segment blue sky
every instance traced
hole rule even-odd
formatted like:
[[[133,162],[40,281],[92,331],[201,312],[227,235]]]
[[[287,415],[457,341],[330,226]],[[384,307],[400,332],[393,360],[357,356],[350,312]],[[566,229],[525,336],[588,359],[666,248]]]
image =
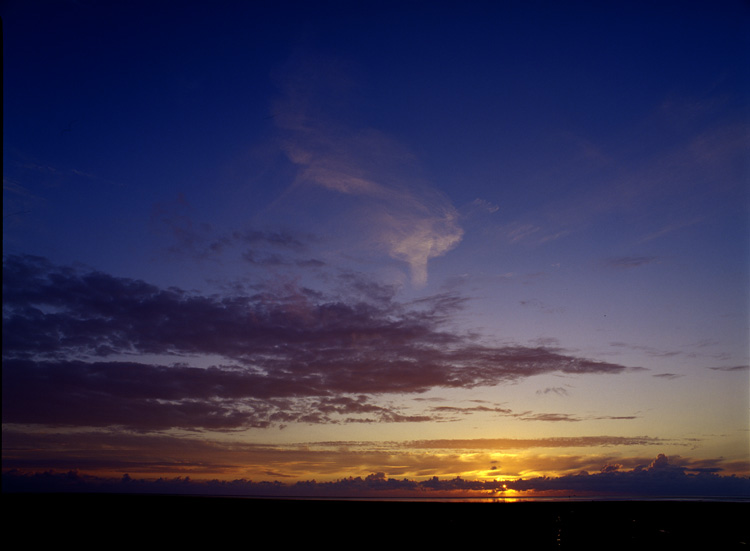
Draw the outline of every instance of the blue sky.
[[[4,438],[23,453],[4,448],[4,467],[35,470],[79,468],[103,475],[237,477],[268,480],[331,479],[377,472],[410,478],[567,475],[613,465],[624,471],[649,464],[661,453],[679,467],[748,476],[748,460],[748,6],[744,2],[696,3],[403,2],[399,3],[279,2],[81,2],[6,2],[2,9],[4,40]],[[301,467],[285,455],[297,445],[325,449],[337,441],[373,455],[362,464],[349,451]],[[152,442],[158,436],[166,447],[197,441],[213,445],[217,456],[181,457],[162,467]],[[104,441],[126,432],[139,452],[113,460],[98,455]],[[55,454],[54,434],[73,431],[83,452]],[[231,446],[280,446],[274,454],[229,459]],[[564,448],[540,445],[552,437],[588,438]],[[409,449],[408,458],[381,449],[386,441]],[[441,453],[407,443],[443,441]],[[534,438],[537,445],[507,446],[508,439]]]

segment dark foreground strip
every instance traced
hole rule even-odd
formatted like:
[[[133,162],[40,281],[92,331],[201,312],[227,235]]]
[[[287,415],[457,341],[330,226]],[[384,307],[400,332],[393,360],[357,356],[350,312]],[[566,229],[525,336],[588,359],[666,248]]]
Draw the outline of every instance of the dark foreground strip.
[[[431,546],[467,549],[720,549],[750,549],[750,502],[630,501],[471,503],[306,500],[74,494],[3,494],[5,540],[24,546],[77,544],[80,548],[129,545],[147,548],[189,545],[189,549],[235,547],[246,549],[295,546],[360,549],[380,548],[423,549]]]

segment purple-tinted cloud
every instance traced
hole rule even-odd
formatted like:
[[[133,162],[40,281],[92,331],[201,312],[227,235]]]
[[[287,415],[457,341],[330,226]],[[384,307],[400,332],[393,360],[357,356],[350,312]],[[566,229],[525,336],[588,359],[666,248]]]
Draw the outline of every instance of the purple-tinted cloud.
[[[4,260],[3,375],[3,414],[5,422],[100,426],[119,425],[148,429],[173,427],[212,428],[260,427],[291,422],[418,421],[430,418],[372,404],[371,395],[420,393],[433,388],[467,388],[497,384],[549,372],[617,374],[629,369],[621,365],[575,357],[551,349],[480,344],[473,337],[447,330],[447,323],[465,302],[461,296],[445,294],[407,303],[396,302],[392,288],[364,281],[349,274],[348,292],[333,297],[299,286],[259,287],[254,294],[201,295],[174,288],[162,289],[141,281],[58,267],[38,257],[9,257]],[[187,362],[202,355],[221,358],[219,364],[208,368],[191,367]],[[162,357],[160,362],[144,359],[145,355]]]
[[[750,365],[735,365],[737,366],[723,367],[710,367],[709,369],[720,371],[731,372],[737,372],[746,371],[750,370]]]

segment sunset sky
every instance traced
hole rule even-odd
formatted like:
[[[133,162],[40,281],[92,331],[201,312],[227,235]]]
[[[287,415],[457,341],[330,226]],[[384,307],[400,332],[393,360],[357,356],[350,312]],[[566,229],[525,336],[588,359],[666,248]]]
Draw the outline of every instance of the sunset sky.
[[[648,475],[668,473],[674,484],[716,483],[750,475],[748,100],[750,96],[750,8],[747,2],[225,2],[10,0],[3,2],[3,471],[19,476],[50,472],[117,480],[176,479],[320,484],[360,477],[364,482],[452,480],[559,480],[558,486],[520,488],[613,491],[612,479],[637,491]]]

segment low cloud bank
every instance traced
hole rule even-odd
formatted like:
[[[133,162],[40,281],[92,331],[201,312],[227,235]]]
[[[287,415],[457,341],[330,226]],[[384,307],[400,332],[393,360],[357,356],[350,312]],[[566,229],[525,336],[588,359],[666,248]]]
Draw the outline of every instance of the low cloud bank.
[[[3,492],[94,492],[115,493],[292,497],[445,497],[458,495],[479,497],[560,496],[703,497],[750,498],[750,477],[724,476],[703,470],[691,470],[671,464],[665,455],[660,454],[650,465],[639,466],[629,471],[622,471],[616,466],[606,466],[598,473],[590,474],[586,472],[568,476],[510,480],[479,481],[459,478],[443,479],[436,477],[421,481],[389,478],[383,473],[375,473],[362,477],[351,477],[330,482],[303,481],[290,484],[279,482],[255,482],[244,479],[227,481],[219,480],[200,481],[184,478],[135,479],[126,474],[119,479],[88,476],[75,471],[64,473],[53,472],[27,473],[15,470],[4,473],[2,478]]]

